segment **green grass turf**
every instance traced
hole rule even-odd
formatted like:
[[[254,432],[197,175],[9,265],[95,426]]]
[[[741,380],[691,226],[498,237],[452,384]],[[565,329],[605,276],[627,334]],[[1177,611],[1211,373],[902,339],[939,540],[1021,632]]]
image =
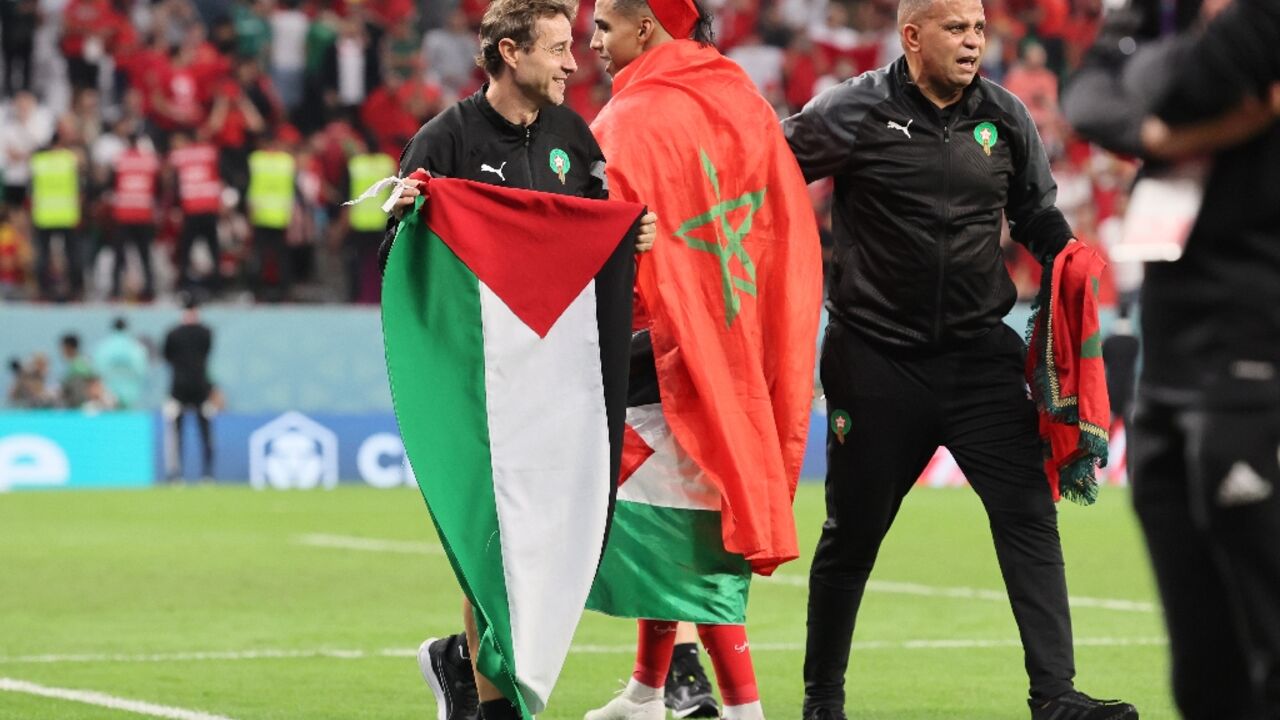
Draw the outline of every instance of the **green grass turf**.
[[[300,545],[298,536],[315,533],[435,544],[420,496],[414,490],[384,491],[353,487],[327,492],[254,492],[247,489],[207,487],[120,492],[33,492],[0,496],[0,677],[221,714],[239,720],[278,718],[434,718],[434,705],[411,654],[423,638],[458,629],[460,596],[443,555],[361,551]],[[981,505],[968,489],[914,489],[880,555],[861,613],[848,680],[850,718],[971,719],[1026,718],[1025,677],[1011,613],[1005,601],[889,592],[884,583],[1000,590],[1002,586]],[[1152,603],[1138,612],[1078,606],[1073,613],[1077,639],[1157,641],[1135,645],[1083,645],[1077,648],[1078,686],[1093,694],[1137,703],[1145,720],[1175,717],[1168,699],[1166,649],[1154,589],[1126,491],[1107,487],[1096,507],[1081,508],[1063,502],[1061,522],[1072,596]],[[766,713],[775,720],[799,718],[806,592],[802,584],[822,516],[821,486],[805,483],[795,502],[803,557],[781,569],[782,581],[753,583],[748,625]],[[549,707],[540,719],[576,719],[620,689],[632,666],[633,623],[587,614]],[[0,719],[129,718],[135,714],[9,692],[0,692]],[[301,656],[246,659],[139,659],[149,654],[265,651],[353,650],[362,657]],[[996,641],[992,648],[903,647],[910,641]],[[124,654],[128,659],[32,659],[32,655]]]

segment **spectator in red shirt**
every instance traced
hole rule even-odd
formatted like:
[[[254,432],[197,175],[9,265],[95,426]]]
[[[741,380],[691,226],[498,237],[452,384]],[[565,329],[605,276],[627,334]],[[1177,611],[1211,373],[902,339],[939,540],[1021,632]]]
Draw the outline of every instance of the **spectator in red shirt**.
[[[785,97],[788,107],[794,112],[798,112],[814,95],[815,86],[820,75],[819,64],[812,42],[806,33],[800,32],[793,36],[784,54],[783,80]]]
[[[63,11],[63,32],[60,47],[67,62],[68,78],[74,90],[97,87],[99,64],[104,58],[115,25],[112,8],[107,0],[69,0]]]
[[[183,44],[174,51],[169,68],[159,79],[159,84],[152,92],[152,104],[156,126],[161,132],[157,137],[158,144],[163,148],[168,148],[168,136],[177,130],[192,132],[206,120],[205,108],[201,101],[200,78],[194,65],[196,48],[188,44]]]
[[[360,120],[376,139],[378,151],[397,157],[402,149],[426,121],[441,111],[442,93],[438,87],[421,80],[401,81],[392,76],[387,78],[385,84],[374,91],[365,102],[360,111]]]
[[[1059,114],[1058,100],[1059,88],[1058,76],[1046,67],[1047,55],[1044,47],[1034,41],[1028,41],[1023,46],[1020,60],[1010,68],[1004,79],[1004,87],[1016,95],[1026,105],[1033,120],[1043,134],[1044,128],[1055,122]]]
[[[168,169],[172,182],[177,188],[178,205],[183,218],[176,255],[179,287],[184,290],[191,290],[198,283],[191,269],[191,250],[197,241],[203,240],[213,261],[213,271],[207,281],[209,291],[216,293],[220,285],[218,262],[220,254],[217,226],[223,188],[217,147],[205,138],[194,139],[186,133],[178,132],[173,135],[173,148],[168,157]]]
[[[116,156],[113,166],[114,188],[111,200],[112,218],[115,224],[110,242],[114,255],[111,296],[115,300],[122,297],[121,281],[128,247],[135,248],[142,265],[144,282],[143,297],[148,300],[154,297],[154,284],[151,261],[151,247],[155,234],[155,203],[160,162],[149,143],[143,143],[141,133],[134,132],[130,137],[128,148]]]
[[[268,130],[270,125],[282,116],[283,110],[275,96],[269,80],[262,72],[256,59],[247,58],[237,61],[235,79],[223,81],[215,93],[209,117],[205,129],[210,139],[222,150],[222,176],[225,182],[243,194],[248,184],[248,157],[255,139]]]

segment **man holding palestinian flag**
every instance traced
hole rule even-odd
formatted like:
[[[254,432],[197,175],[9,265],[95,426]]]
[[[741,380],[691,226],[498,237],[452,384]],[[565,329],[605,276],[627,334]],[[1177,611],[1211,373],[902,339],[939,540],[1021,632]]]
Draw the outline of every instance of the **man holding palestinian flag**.
[[[620,696],[586,716],[588,720],[659,720],[664,717],[663,686],[670,665],[677,621],[693,621],[711,657],[728,718],[763,718],[744,625],[751,573],[766,575],[798,555],[792,505],[808,429],[816,333],[821,301],[821,260],[815,220],[801,172],[783,136],[776,115],[743,71],[710,45],[710,18],[691,0],[597,0],[592,45],[613,77],[613,96],[591,127],[609,159],[611,197],[635,201],[641,198],[657,213],[664,239],[638,261],[635,323],[653,346],[647,363],[656,382],[648,398],[638,383],[635,345],[622,470],[610,538],[587,607],[609,614],[640,619],[638,652],[633,678]]]
[[[575,70],[571,30],[577,0],[493,0],[482,19],[478,62],[489,78],[484,87],[421,127],[400,158],[400,193],[384,246],[383,326],[393,403],[409,459],[463,593],[465,633],[425,641],[419,651],[419,667],[437,698],[438,720],[527,718],[543,710],[565,659],[602,553],[619,469],[623,431],[635,251],[653,246],[655,218],[636,203],[608,202],[604,158],[585,121],[562,105],[566,78]]]

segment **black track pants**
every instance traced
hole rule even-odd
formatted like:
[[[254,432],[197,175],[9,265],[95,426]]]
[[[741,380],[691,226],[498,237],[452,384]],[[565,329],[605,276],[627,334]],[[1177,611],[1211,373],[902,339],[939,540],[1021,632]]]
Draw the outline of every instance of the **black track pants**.
[[[829,426],[827,439],[826,518],[811,569],[805,673],[806,707],[843,707],[845,676],[856,615],[879,548],[903,500],[939,445],[947,446],[987,511],[999,563],[1021,637],[1032,697],[1051,697],[1071,688],[1074,671],[1071,625],[1056,510],[1044,472],[1035,409],[1027,394],[1022,367],[1026,347],[1015,331],[1002,323],[980,338],[938,354],[903,353],[878,346],[834,322],[828,329],[821,360],[821,374],[831,419],[847,413],[849,428],[842,440]]]
[[[1181,715],[1186,720],[1275,720],[1280,717],[1280,496],[1280,408],[1189,410],[1140,398],[1130,444],[1134,504],[1144,531],[1162,599],[1171,647],[1174,696]]]

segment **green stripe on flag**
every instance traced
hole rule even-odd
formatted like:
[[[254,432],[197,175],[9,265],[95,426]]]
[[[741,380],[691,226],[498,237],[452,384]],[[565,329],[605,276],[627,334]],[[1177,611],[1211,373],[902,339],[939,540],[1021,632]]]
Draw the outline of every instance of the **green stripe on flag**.
[[[725,551],[721,535],[721,517],[718,511],[671,508],[619,500],[616,505],[607,547],[587,605],[589,609],[620,617],[688,621],[713,624],[744,624],[750,578],[750,567],[744,557]]]
[[[419,212],[407,213],[400,225],[385,271],[382,299],[384,343],[394,405],[405,448],[445,550],[464,591],[474,607],[481,643],[476,666],[509,698],[525,706],[515,687],[511,625],[493,484],[484,377],[484,344],[478,279],[437,235],[423,225]]]

